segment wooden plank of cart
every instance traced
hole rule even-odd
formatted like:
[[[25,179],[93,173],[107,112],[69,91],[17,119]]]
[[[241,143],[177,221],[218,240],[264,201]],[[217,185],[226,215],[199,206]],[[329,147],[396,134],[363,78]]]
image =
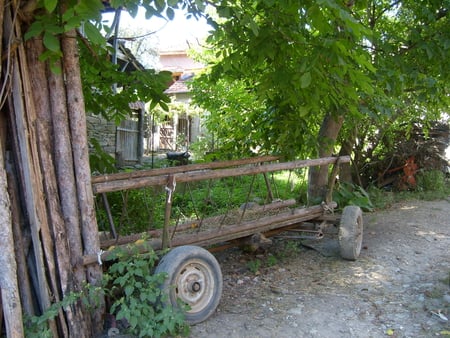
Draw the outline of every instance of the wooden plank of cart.
[[[361,250],[363,227],[361,208],[354,206],[346,206],[339,217],[334,213],[337,204],[330,199],[339,164],[350,162],[350,156],[333,157],[285,162],[278,162],[280,158],[273,156],[266,156],[239,160],[215,162],[204,164],[196,164],[174,167],[97,176],[92,179],[94,193],[102,196],[109,221],[113,238],[101,241],[102,249],[114,245],[124,245],[142,238],[142,234],[118,237],[115,230],[106,193],[155,186],[164,186],[166,194],[164,229],[147,231],[148,243],[155,250],[172,248],[160,261],[154,273],[166,272],[168,277],[162,287],[168,292],[169,302],[176,307],[179,299],[190,306],[186,314],[186,320],[192,324],[202,322],[212,315],[219,304],[222,292],[222,275],[220,267],[211,251],[232,246],[242,241],[252,241],[255,236],[270,237],[285,231],[300,231],[318,239],[322,237],[324,228],[340,219],[339,228],[339,241],[341,254],[344,259],[356,260]],[[324,165],[333,165],[327,197],[321,204],[307,207],[295,207],[295,200],[278,201],[255,208],[264,212],[262,217],[247,220],[242,216],[246,211],[247,202],[241,210],[241,217],[233,224],[223,225],[218,219],[224,219],[225,215],[193,220],[175,226],[169,222],[176,184],[191,182],[260,174],[266,175],[278,171],[291,170]],[[91,264],[100,259],[108,259],[109,251],[98,255],[83,256],[83,265]],[[201,227],[198,223],[209,223],[220,224],[215,227]],[[277,213],[269,212],[278,209]]]

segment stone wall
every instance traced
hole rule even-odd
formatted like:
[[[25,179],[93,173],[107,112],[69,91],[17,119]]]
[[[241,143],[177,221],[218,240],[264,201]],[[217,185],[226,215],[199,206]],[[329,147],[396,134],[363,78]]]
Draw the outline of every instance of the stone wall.
[[[112,121],[108,121],[100,115],[87,115],[87,127],[88,139],[95,138],[99,143],[104,151],[114,156],[116,148],[116,124]]]

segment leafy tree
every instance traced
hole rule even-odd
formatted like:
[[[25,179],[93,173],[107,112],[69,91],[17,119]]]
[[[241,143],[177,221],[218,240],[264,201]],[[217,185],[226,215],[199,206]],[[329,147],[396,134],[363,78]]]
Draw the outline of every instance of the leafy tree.
[[[217,23],[215,35],[208,40],[216,49],[219,62],[212,67],[211,79],[223,78],[243,81],[263,107],[263,114],[254,114],[254,125],[258,125],[261,146],[284,154],[291,158],[299,155],[306,156],[329,156],[333,151],[333,143],[340,129],[344,115],[356,117],[361,115],[358,109],[361,91],[373,95],[375,91],[370,74],[375,71],[368,52],[363,45],[370,35],[370,31],[355,19],[347,5],[331,1],[316,2],[312,1],[297,2],[287,1],[244,1],[236,3],[220,3],[216,8],[223,22]],[[323,179],[315,185],[322,186],[326,183]],[[327,172],[322,170],[321,177],[326,179]]]
[[[364,148],[365,140],[375,139],[381,135],[388,135],[390,128],[415,119],[435,119],[448,103],[448,63],[441,61],[448,59],[448,1],[350,1],[346,2],[326,1],[294,1],[249,0],[234,3],[220,2],[215,6],[220,19],[215,21],[216,31],[209,41],[216,51],[217,60],[211,68],[211,84],[228,79],[231,86],[237,80],[245,83],[245,88],[251,88],[255,98],[264,106],[263,113],[254,113],[253,120],[268,121],[259,125],[260,145],[267,150],[277,150],[289,156],[329,156],[337,147],[336,141],[339,134],[343,152],[350,153],[355,145]],[[311,171],[310,197],[322,197],[326,186],[327,171],[323,168],[319,171]],[[210,113],[222,115],[222,108]],[[207,100],[198,96],[200,101]]]
[[[406,139],[415,124],[423,125],[425,131],[431,121],[439,120],[449,105],[448,85],[449,79],[449,64],[443,61],[449,58],[450,37],[448,13],[450,2],[416,1],[379,2],[373,1],[368,3],[367,10],[361,20],[373,33],[369,48],[377,72],[373,75],[376,85],[383,91],[383,95],[364,98],[361,111],[365,114],[364,118],[346,127],[342,137],[358,141],[355,145],[355,164],[359,171],[371,166],[375,159],[386,157],[392,152],[397,135],[403,134]],[[412,154],[404,154],[406,158]]]

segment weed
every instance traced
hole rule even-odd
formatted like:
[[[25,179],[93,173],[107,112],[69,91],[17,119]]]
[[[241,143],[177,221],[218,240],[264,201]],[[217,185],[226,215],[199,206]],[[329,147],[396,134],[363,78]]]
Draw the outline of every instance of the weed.
[[[138,337],[157,337],[182,335],[186,337],[189,333],[189,326],[184,320],[183,310],[186,310],[186,305],[176,309],[168,305],[165,294],[160,287],[167,276],[163,274],[154,274],[154,266],[159,258],[151,247],[146,247],[147,254],[139,254],[143,244],[139,245],[129,245],[126,249],[116,248],[112,254],[115,260],[104,275],[102,288],[87,284],[82,291],[69,293],[62,301],[52,304],[42,315],[25,318],[26,328],[26,336],[42,338],[53,337],[47,323],[56,317],[61,309],[65,308],[81,300],[87,308],[96,306],[98,300],[106,294],[113,302],[110,310],[119,320],[124,319],[129,325],[128,332]]]
[[[364,210],[369,211],[373,211],[374,207],[369,195],[363,188],[357,185],[352,184],[348,183],[342,183],[334,192],[333,198],[338,204],[340,208],[342,208],[347,205],[355,205],[360,207]]]
[[[129,325],[129,332],[139,337],[159,337],[178,334],[187,335],[190,327],[185,323],[183,312],[167,305],[167,296],[160,287],[167,276],[163,274],[155,274],[153,268],[159,257],[149,245],[147,254],[140,254],[137,246],[130,246],[125,250],[119,248],[115,254],[117,259],[110,267],[105,277],[105,285],[111,296],[115,297],[114,301],[110,310],[119,319],[125,319]],[[119,293],[119,297],[115,296]]]
[[[278,260],[274,255],[270,254],[269,254],[267,258],[267,265],[270,267],[275,266],[278,262]]]
[[[254,274],[256,274],[259,270],[261,266],[261,261],[258,259],[250,261],[247,264],[248,269]]]

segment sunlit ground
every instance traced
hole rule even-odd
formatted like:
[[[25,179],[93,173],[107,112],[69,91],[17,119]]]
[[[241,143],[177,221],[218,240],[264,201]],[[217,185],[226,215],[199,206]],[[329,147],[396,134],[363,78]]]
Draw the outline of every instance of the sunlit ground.
[[[417,209],[417,206],[404,206],[399,208],[401,210],[410,210]]]

